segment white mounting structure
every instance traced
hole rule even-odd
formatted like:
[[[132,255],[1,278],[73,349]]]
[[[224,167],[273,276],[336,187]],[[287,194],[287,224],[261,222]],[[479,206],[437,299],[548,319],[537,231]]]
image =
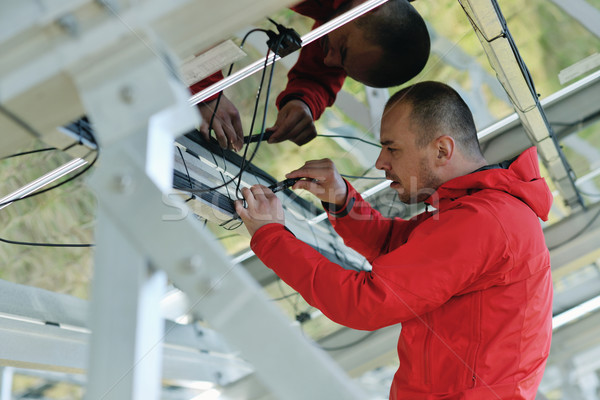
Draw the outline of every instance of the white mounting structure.
[[[513,42],[498,4],[497,0],[459,0],[465,11],[500,82],[504,87],[527,134],[532,144],[536,146],[542,161],[562,195],[566,203],[575,210],[582,207],[583,203],[575,185],[573,174],[551,129],[537,96],[533,91],[533,82],[529,82],[528,71]]]
[[[177,221],[161,218],[174,210],[161,199],[170,191],[172,182],[174,137],[194,127],[198,121],[197,112],[189,106],[187,89],[175,79],[172,65],[178,65],[177,56],[196,53],[235,30],[286,5],[278,0],[252,0],[215,4],[209,1],[104,1],[64,0],[47,4],[32,0],[2,5],[2,26],[10,26],[0,32],[4,60],[1,66],[0,101],[42,133],[68,123],[85,112],[94,123],[103,158],[91,181],[99,202],[96,238],[96,252],[90,327],[92,331],[86,399],[159,399],[164,325],[157,311],[167,278],[189,295],[192,315],[206,321],[215,329],[253,365],[256,374],[278,399],[365,399],[361,391],[329,356],[308,342],[266,297],[259,286],[239,265],[233,264],[213,237],[206,232],[191,214]],[[26,143],[27,135],[17,135],[2,151],[9,151]],[[38,98],[41,91],[56,102],[44,108]],[[0,125],[12,123],[2,118]]]
[[[82,115],[84,111],[80,97],[91,103],[90,114],[108,122],[102,127],[101,140],[108,142],[102,163],[116,163],[101,169],[95,181],[103,200],[101,221],[99,225],[100,247],[109,247],[113,250],[98,256],[95,289],[100,300],[94,300],[98,318],[90,323],[98,327],[94,344],[95,355],[110,341],[115,356],[129,364],[140,355],[151,354],[121,379],[109,395],[116,399],[121,392],[126,397],[157,396],[157,386],[136,387],[144,368],[149,375],[159,376],[161,359],[151,341],[139,340],[139,328],[148,328],[149,337],[157,345],[163,337],[160,319],[145,310],[155,310],[158,294],[164,289],[164,274],[157,268],[163,260],[182,287],[199,299],[211,280],[235,276],[240,286],[248,289],[239,296],[253,299],[241,320],[260,336],[272,324],[288,333],[270,313],[259,321],[268,327],[257,326],[256,319],[248,321],[262,305],[261,295],[254,299],[254,283],[249,284],[242,272],[217,250],[220,245],[198,231],[197,222],[186,219],[165,224],[156,220],[158,216],[171,214],[186,207],[180,202],[175,209],[167,204],[159,204],[161,191],[146,175],[145,167],[154,154],[140,156],[138,143],[153,142],[145,136],[149,118],[156,110],[173,105],[169,112],[176,113],[178,104],[184,124],[171,124],[181,132],[192,125],[182,103],[181,88],[167,84],[169,67],[157,61],[173,60],[164,48],[181,57],[196,53],[247,23],[283,6],[283,2],[273,0],[247,1],[215,5],[206,0],[194,1],[60,0],[55,2],[24,0],[0,5],[0,102],[28,122],[47,139],[59,127]],[[60,343],[60,349],[76,349],[77,357],[62,357],[69,368],[85,371],[86,331],[71,331],[44,324],[61,320],[40,317],[38,322],[22,321],[3,322],[2,337],[18,345],[0,348],[0,359],[31,363],[33,367],[60,370],[60,366],[49,365],[58,358],[47,350]],[[230,304],[231,286],[222,284],[217,290],[211,291],[193,311],[224,331],[235,329],[226,318],[237,316],[239,303]],[[560,116],[556,120],[577,120],[576,113],[587,107],[597,107],[599,81],[597,73],[564,95],[579,99],[570,111],[560,112],[569,99],[548,100]],[[589,231],[574,241],[553,251],[553,265],[560,266],[584,249],[596,248],[600,222],[596,221]],[[595,215],[596,207],[575,213],[569,220],[545,230],[548,244],[552,246],[577,233],[581,224]],[[278,370],[272,376],[267,373],[274,365],[254,365],[263,383],[280,380],[279,389],[270,388],[271,392],[293,395],[285,386],[290,375],[278,361],[284,357],[301,370],[306,364],[296,363],[282,352],[271,358]],[[504,141],[509,140],[513,150],[528,140],[515,129],[517,115],[482,140],[500,139],[489,151],[507,152]],[[0,128],[14,134],[1,138],[0,154],[4,155],[25,144],[30,136],[0,114]],[[106,393],[101,384],[111,379],[110,362],[104,353],[94,358],[93,391]],[[180,370],[170,370],[178,354],[166,351],[162,357],[163,377],[194,378]],[[398,330],[393,327],[376,333],[374,338],[380,338],[379,351],[393,350]],[[247,331],[231,332],[232,344],[245,343],[240,349],[257,343]],[[356,348],[341,355],[343,367],[357,365],[354,356],[366,357],[363,352]],[[235,360],[232,366],[226,363],[216,369],[223,372],[229,366],[241,374],[250,368],[243,360]],[[119,89],[112,94],[95,91],[103,86],[88,75],[97,73],[110,87]],[[124,294],[114,286],[116,276],[120,282],[129,282],[134,293]],[[145,48],[162,49],[158,58],[148,57],[138,40],[143,39]],[[121,106],[137,113],[120,121],[112,120],[121,114]],[[115,320],[115,316],[126,313],[141,317],[133,321]],[[154,104],[155,92],[168,98],[163,104]],[[163,189],[169,178],[159,173],[157,181]],[[216,380],[225,383],[234,379],[222,372]],[[170,145],[175,130],[168,135],[156,135]],[[261,343],[281,338],[268,332]],[[353,335],[357,332],[343,330],[331,336]],[[12,372],[10,367],[3,371],[2,378],[8,380]],[[197,375],[201,379],[211,379],[209,370]],[[150,85],[152,96],[145,96],[145,83]],[[133,55],[120,51],[121,45],[134,51]],[[15,314],[27,317],[28,309],[20,309]],[[34,336],[37,351],[27,346]],[[132,70],[144,72],[120,79]],[[370,340],[360,346],[372,351]],[[136,233],[133,226],[144,226],[144,231]],[[200,248],[206,249],[201,259],[196,256]],[[160,241],[155,238],[156,232],[168,240]],[[10,288],[3,287],[1,293],[14,293]],[[472,2],[489,6],[490,1]],[[163,332],[174,332],[169,324]],[[24,288],[15,288],[15,292],[26,292]],[[179,253],[179,240],[185,243]],[[19,302],[0,302],[17,306]],[[168,334],[164,340],[166,348],[169,343]],[[335,370],[333,375],[345,381]],[[163,231],[165,225],[174,229]],[[300,391],[299,398],[308,395]],[[340,343],[352,342],[343,338]]]

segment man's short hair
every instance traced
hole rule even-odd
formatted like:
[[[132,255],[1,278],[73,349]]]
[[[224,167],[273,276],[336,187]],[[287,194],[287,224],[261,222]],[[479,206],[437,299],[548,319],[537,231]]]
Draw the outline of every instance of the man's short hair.
[[[392,107],[399,104],[411,104],[410,120],[417,133],[416,146],[423,147],[439,136],[446,135],[451,136],[465,155],[474,159],[483,158],[478,139],[476,127],[470,109],[457,92],[449,86],[439,82],[425,81],[402,89],[393,95],[388,101],[385,108],[386,112]]]
[[[407,0],[390,0],[374,10],[356,19],[357,26],[363,30],[366,39],[381,46],[383,50],[383,55],[376,65],[370,69],[367,79],[364,83],[373,87],[387,87],[396,86],[406,82],[422,71],[428,59],[430,51],[430,38],[423,18]]]

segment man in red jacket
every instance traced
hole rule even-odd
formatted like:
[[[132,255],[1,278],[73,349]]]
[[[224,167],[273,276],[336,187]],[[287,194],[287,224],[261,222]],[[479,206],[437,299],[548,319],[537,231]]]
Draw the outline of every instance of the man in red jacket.
[[[535,148],[528,149],[513,161],[487,166],[480,150],[471,113],[465,103],[454,90],[441,83],[423,82],[398,92],[388,101],[381,125],[381,151],[375,166],[383,170],[404,203],[424,202],[434,208],[408,220],[385,218],[364,201],[351,185],[342,179],[330,160],[311,161],[286,176],[312,178],[296,182],[294,189],[307,189],[322,200],[331,222],[346,244],[363,254],[372,265],[372,270],[359,272],[345,269],[331,262],[286,230],[280,202],[272,192],[262,185],[243,190],[247,208],[237,202],[236,209],[252,235],[251,247],[258,257],[281,278],[332,320],[355,329],[372,330],[399,323],[403,325],[397,348],[400,364],[391,386],[390,399],[534,399],[550,349],[552,288],[549,254],[538,217],[546,221],[553,197],[539,171]]]
[[[323,38],[302,48],[298,61],[288,74],[288,86],[278,97],[276,102],[279,112],[276,122],[269,130],[274,132],[269,143],[290,140],[300,146],[316,137],[314,123],[328,106],[332,105],[347,75],[360,82],[373,87],[391,87],[405,82],[418,74],[424,67],[429,55],[430,39],[423,19],[407,0],[390,0],[378,8],[340,27]],[[227,98],[222,97],[212,127],[221,147],[239,150],[243,144],[243,132],[238,111]],[[367,0],[307,0],[291,8],[296,12],[315,19],[315,28]],[[208,125],[216,105],[216,95],[199,105],[203,120],[200,131],[207,140],[209,136]],[[190,87],[192,94],[199,92],[224,77],[220,72]]]

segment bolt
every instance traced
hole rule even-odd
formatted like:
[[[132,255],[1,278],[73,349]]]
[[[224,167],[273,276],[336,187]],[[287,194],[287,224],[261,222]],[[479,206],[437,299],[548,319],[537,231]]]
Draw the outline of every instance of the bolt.
[[[132,87],[128,85],[121,87],[120,94],[120,96],[122,101],[127,104],[132,104],[134,100],[134,95],[133,97],[134,92]]]
[[[222,372],[218,371],[216,372],[215,373],[215,379],[216,383],[220,385],[222,382],[223,376]]]
[[[57,19],[58,25],[67,32],[70,36],[75,37],[79,36],[80,30],[79,24],[74,14],[68,13]]]
[[[133,180],[131,176],[126,174],[122,174],[115,177],[114,182],[114,190],[119,193],[125,194],[131,192],[131,191],[133,184]]]
[[[188,274],[199,272],[203,264],[203,259],[200,255],[196,254],[187,259],[183,262],[181,263],[180,268],[181,272]]]
[[[219,285],[217,281],[209,276],[207,275],[203,275],[205,276],[202,276],[198,279],[197,288],[198,291],[203,294],[208,294],[212,291],[217,289]]]

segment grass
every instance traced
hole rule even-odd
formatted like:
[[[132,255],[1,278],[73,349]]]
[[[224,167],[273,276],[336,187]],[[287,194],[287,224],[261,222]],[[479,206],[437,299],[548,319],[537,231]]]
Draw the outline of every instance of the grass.
[[[12,240],[34,242],[69,243],[89,243],[93,241],[92,234],[95,215],[95,202],[92,195],[80,179],[45,194],[14,203],[0,211],[1,237]],[[85,298],[89,295],[88,283],[90,279],[93,250],[86,248],[48,248],[12,245],[0,243],[0,279]],[[58,151],[41,155],[33,155],[0,161],[0,193],[7,194],[68,161],[70,157]]]
[[[599,50],[600,41],[548,0],[500,0],[500,5],[507,19],[509,28],[532,75],[538,92],[544,97],[562,88],[558,80],[558,72]],[[95,198],[80,178],[77,181],[44,195],[14,204],[0,211],[1,237],[24,241],[92,243],[95,216]],[[89,282],[91,278],[93,249],[73,249],[43,248],[9,245],[0,243],[0,279],[85,298],[89,298]],[[359,166],[352,154],[344,153],[332,139],[318,138],[301,148],[290,142],[274,145],[262,145],[255,160],[255,164],[278,179],[291,170],[301,166],[306,160],[326,157],[333,158],[343,172],[354,175],[362,173],[364,166]],[[462,9],[456,0],[427,1],[419,0],[413,4],[436,30],[473,58],[491,75],[495,75]],[[0,161],[0,193],[7,194],[54,168],[68,161],[69,157],[59,152]],[[452,67],[435,54],[430,59],[423,73],[407,84],[422,80],[436,80],[455,83],[468,90],[473,84],[467,71]],[[247,135],[260,74],[256,74],[227,91],[227,95],[240,111],[245,131]],[[248,247],[248,238],[209,224],[209,228],[230,252],[236,252]],[[272,125],[276,119],[275,98],[285,87],[287,73],[281,65],[276,65],[267,118],[266,127]],[[312,22],[286,9],[272,17],[285,25],[291,25],[302,35],[310,30]],[[324,317],[305,323],[305,332],[314,337],[321,337],[338,328]],[[484,88],[484,94],[493,117],[500,118],[513,111],[503,100],[496,98],[488,88]],[[343,88],[362,102],[366,102],[364,87],[348,78]],[[600,135],[596,125],[578,133],[593,146],[600,149]],[[297,305],[284,301],[278,302],[293,319],[296,309],[304,310],[307,306],[300,298]],[[577,155],[566,149],[568,157],[577,172],[586,168]],[[260,54],[248,45],[248,63],[259,58]],[[344,123],[353,123],[352,116],[336,115]],[[588,0],[591,4],[600,9],[600,0]],[[273,28],[269,22],[261,22],[260,27]],[[53,394],[52,398],[72,398],[66,395]],[[278,291],[270,287],[273,297],[279,296]],[[557,208],[567,212],[561,203]],[[318,131],[324,128],[317,122]],[[594,181],[600,185],[600,176]],[[260,123],[253,129],[258,132]]]

